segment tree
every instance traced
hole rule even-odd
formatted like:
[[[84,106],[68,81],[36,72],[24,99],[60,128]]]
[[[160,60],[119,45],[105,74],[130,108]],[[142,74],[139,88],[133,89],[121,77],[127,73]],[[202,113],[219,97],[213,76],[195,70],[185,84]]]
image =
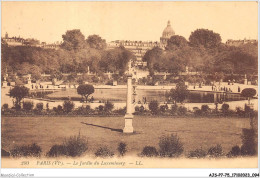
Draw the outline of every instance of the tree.
[[[209,48],[214,48],[218,46],[221,42],[221,38],[219,34],[207,29],[198,29],[191,33],[191,34],[189,38],[190,44],[195,47],[204,46],[202,47]]]
[[[175,105],[177,102],[181,102],[181,103],[185,100],[189,93],[189,90],[188,92],[187,87],[183,81],[181,81],[178,83],[177,84],[175,89],[171,89],[169,93],[168,97],[175,102]]]
[[[63,106],[65,112],[68,113],[72,111],[74,109],[75,105],[72,101],[64,101]]]
[[[94,93],[94,89],[93,85],[85,84],[81,84],[83,85],[79,85],[77,89],[77,93],[81,95],[83,97],[85,97],[86,101],[86,103],[89,95]]]
[[[51,74],[50,78],[52,79],[56,79],[61,80],[63,76],[62,77],[62,73],[58,70],[53,70],[55,71],[51,71],[50,76]]]
[[[179,48],[182,48],[188,45],[188,43],[186,39],[182,36],[176,35],[172,36],[167,42],[167,44],[166,49],[169,50],[175,50]]]
[[[104,109],[105,111],[110,112],[113,110],[114,106],[114,104],[108,101],[106,103],[105,101]]]
[[[180,139],[177,134],[173,134],[169,135],[164,135],[160,137],[159,145],[160,149],[160,156],[165,157],[177,157],[181,155],[183,153],[184,149],[182,141]]]
[[[121,46],[114,49],[107,51],[105,55],[102,60],[103,60],[103,65],[106,71],[114,72],[118,71],[121,76],[123,75],[127,68],[128,64],[128,62],[132,59],[134,59],[134,55],[128,50],[126,49],[122,46]]]
[[[32,79],[35,80],[39,80],[41,77],[41,68],[39,66],[32,64],[31,64],[27,62],[23,62],[20,66],[20,69],[17,69],[17,74],[20,75],[24,75],[31,74]]]
[[[67,34],[62,35],[63,41],[62,45],[61,46],[62,48],[70,51],[73,50],[77,50],[82,49],[86,47],[85,37],[81,32],[79,29],[75,29],[73,30],[69,30],[65,33]]]
[[[92,35],[88,36],[88,37],[86,41],[88,45],[92,48],[94,48],[100,50],[104,50],[106,48],[107,44],[106,45],[106,40],[101,38],[100,36],[96,35]]]
[[[159,104],[157,100],[154,100],[149,103],[149,108],[151,111],[153,115],[154,115],[158,114],[159,106]]]
[[[253,88],[246,88],[242,90],[241,95],[243,97],[247,97],[248,99],[248,104],[250,104],[250,98],[256,95],[256,90]]]
[[[156,66],[155,63],[159,63],[157,62],[161,61],[161,57],[163,53],[163,50],[159,47],[155,47],[152,49],[147,51],[144,56],[143,59],[144,62],[147,62],[147,64],[149,71],[150,75],[153,76],[154,74],[154,66]]]
[[[10,90],[10,97],[16,98],[15,99],[15,107],[16,109],[20,109],[21,107],[21,100],[27,96],[29,95],[29,89],[23,86],[15,86],[14,88]]]
[[[33,102],[27,101],[25,102],[23,102],[23,109],[27,111],[31,111],[32,110],[34,106]]]

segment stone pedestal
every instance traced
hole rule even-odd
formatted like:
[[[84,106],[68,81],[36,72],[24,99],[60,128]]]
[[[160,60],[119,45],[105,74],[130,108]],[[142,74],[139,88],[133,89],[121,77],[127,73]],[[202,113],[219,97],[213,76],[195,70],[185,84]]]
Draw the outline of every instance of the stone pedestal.
[[[125,126],[123,130],[124,133],[133,133],[134,130],[133,129],[132,123],[133,115],[131,114],[127,115],[126,113],[125,118]]]
[[[90,70],[89,65],[87,69],[87,74],[90,75]]]
[[[244,84],[247,85],[248,83],[247,84],[247,79],[245,78],[244,80]]]
[[[3,81],[3,87],[7,87],[7,81]]]
[[[125,118],[125,126],[123,130],[124,133],[133,133],[132,118],[133,120],[132,107],[133,107],[132,104],[132,75],[129,74],[127,77],[127,102],[126,104],[127,110],[126,114],[124,118]]]
[[[117,81],[113,81],[113,86],[117,86]]]
[[[214,103],[217,103],[217,94],[218,93],[214,92]]]
[[[166,77],[166,73],[163,77],[164,80],[166,80],[167,76]]]
[[[244,82],[244,84],[247,85],[248,83],[247,77],[245,73]]]

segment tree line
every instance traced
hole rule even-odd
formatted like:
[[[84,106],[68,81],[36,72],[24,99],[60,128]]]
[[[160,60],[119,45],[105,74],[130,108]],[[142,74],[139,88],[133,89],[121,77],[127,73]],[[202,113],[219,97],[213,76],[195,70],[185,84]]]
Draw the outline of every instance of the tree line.
[[[61,73],[70,73],[71,77],[67,79],[73,81],[77,73],[85,73],[89,72],[96,73],[96,76],[102,76],[104,72],[111,72],[121,76],[126,70],[128,61],[135,58],[133,54],[122,46],[112,49],[107,49],[106,40],[97,35],[91,35],[86,38],[79,29],[69,30],[62,36],[63,42],[58,50],[29,46],[9,46],[2,40],[2,50],[1,54],[2,60],[2,77],[7,68],[8,73],[14,73],[21,76],[27,74],[32,74],[32,79],[37,80],[41,79],[41,73],[51,74],[51,78],[62,78]],[[196,29],[190,36],[188,41],[183,36],[175,35],[169,39],[165,50],[157,47],[147,51],[142,60],[147,63],[147,67],[152,77],[155,72],[169,72],[178,77],[180,72],[184,72],[188,66],[189,71],[199,72],[202,75],[211,75],[212,80],[220,80],[226,75],[257,75],[258,71],[258,52],[257,43],[249,43],[237,47],[227,45],[221,42],[221,37],[218,33],[205,29]]]
[[[105,72],[111,72],[121,74],[126,70],[128,61],[133,58],[133,54],[122,46],[112,49],[106,49],[107,46],[106,41],[97,35],[90,35],[86,40],[84,35],[78,30],[69,30],[62,36],[63,42],[58,50],[52,49],[47,49],[31,46],[9,46],[5,41],[1,41],[2,51],[1,55],[2,59],[2,76],[7,71],[10,73],[15,73],[20,76],[28,74],[32,74],[32,79],[39,80],[42,73],[49,74],[53,77],[57,77],[61,76],[61,73],[71,73],[71,74],[92,72],[93,73],[101,74]]]
[[[184,37],[177,35],[172,36],[167,43],[166,49],[164,50],[158,47],[152,49],[147,51],[143,59],[147,64],[151,76],[156,72],[169,72],[173,74],[177,75],[181,72],[185,71],[187,66],[189,69],[189,71],[199,72],[202,74],[215,74],[214,78],[218,78],[225,74],[238,74],[257,75],[258,69],[258,56],[257,51],[258,43],[250,43],[238,46],[230,46],[225,44],[221,42],[221,37],[218,33],[205,29],[198,29],[191,33],[188,42]]]

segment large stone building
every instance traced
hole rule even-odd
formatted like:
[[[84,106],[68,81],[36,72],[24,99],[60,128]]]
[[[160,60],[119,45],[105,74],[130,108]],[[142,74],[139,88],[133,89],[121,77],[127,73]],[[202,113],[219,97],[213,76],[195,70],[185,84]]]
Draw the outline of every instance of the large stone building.
[[[160,43],[164,45],[167,45],[167,42],[170,37],[174,35],[175,35],[175,33],[171,26],[170,22],[169,20],[166,28],[165,28],[162,34],[162,37],[160,39]]]
[[[119,40],[113,41],[108,43],[108,49],[111,49],[116,47],[123,46],[127,49],[131,51],[136,57],[137,61],[135,64],[139,66],[145,66],[147,65],[146,62],[142,62],[142,59],[146,52],[151,49],[155,47],[159,47],[163,49],[165,48],[167,44],[167,40],[172,36],[176,34],[175,33],[172,28],[170,22],[171,21],[168,21],[167,26],[163,31],[162,36],[160,39],[160,42],[156,41],[155,42],[151,41],[137,41],[123,40]]]
[[[9,46],[31,46],[44,48],[53,49],[59,49],[61,42],[57,42],[52,44],[48,44],[45,42],[40,43],[38,40],[32,39],[26,39],[19,37],[21,36],[17,37],[9,37],[8,33],[6,33],[4,38],[3,36],[2,40],[5,41],[8,45]],[[38,43],[31,43],[30,40],[38,41]]]
[[[237,40],[232,40],[230,39],[226,41],[226,44],[230,46],[238,46],[250,43],[252,44],[256,44],[258,41],[259,40],[251,39]]]
[[[23,38],[17,37],[10,37],[9,38],[8,33],[6,33],[4,38],[1,39],[6,42],[9,46],[22,46],[24,44],[25,40]]]

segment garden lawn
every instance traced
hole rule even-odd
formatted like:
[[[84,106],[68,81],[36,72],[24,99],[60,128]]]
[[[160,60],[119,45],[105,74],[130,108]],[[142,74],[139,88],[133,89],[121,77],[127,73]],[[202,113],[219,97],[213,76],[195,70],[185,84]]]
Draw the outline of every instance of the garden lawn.
[[[249,119],[243,118],[169,118],[147,117],[135,116],[133,123],[135,134],[124,134],[120,132],[124,125],[124,121],[123,117],[2,117],[2,148],[9,152],[15,145],[20,145],[36,143],[42,148],[44,154],[49,151],[52,145],[57,144],[61,144],[65,138],[79,134],[86,137],[88,141],[89,149],[86,153],[93,155],[96,150],[101,146],[107,145],[113,152],[117,153],[117,146],[121,141],[126,143],[128,150],[127,154],[137,154],[141,152],[144,146],[155,146],[158,150],[159,137],[165,134],[178,134],[181,140],[184,144],[184,154],[188,154],[192,150],[199,148],[208,150],[208,148],[217,144],[221,144],[226,154],[235,145],[241,145],[241,135],[243,127],[250,128]]]

